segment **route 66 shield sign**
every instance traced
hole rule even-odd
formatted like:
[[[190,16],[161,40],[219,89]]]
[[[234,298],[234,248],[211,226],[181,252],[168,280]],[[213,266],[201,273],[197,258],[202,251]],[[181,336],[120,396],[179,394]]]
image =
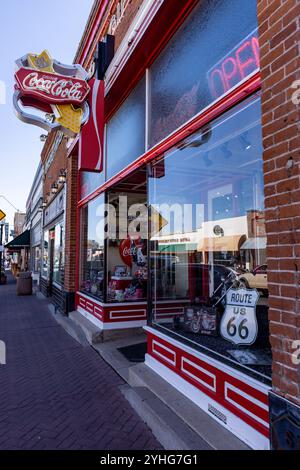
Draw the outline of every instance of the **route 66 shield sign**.
[[[250,345],[254,343],[257,337],[258,330],[258,326],[256,314],[256,305],[259,298],[259,294],[256,289],[244,289],[246,288],[236,289],[231,288],[227,291],[226,298],[226,308],[221,320],[220,331],[222,337],[236,345]]]

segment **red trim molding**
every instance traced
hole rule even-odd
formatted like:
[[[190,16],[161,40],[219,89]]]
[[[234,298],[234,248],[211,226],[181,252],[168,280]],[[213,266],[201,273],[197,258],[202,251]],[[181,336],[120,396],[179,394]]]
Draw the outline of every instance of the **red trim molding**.
[[[99,302],[88,296],[78,292],[76,295],[76,307],[84,310],[88,314],[105,324],[114,324],[115,327],[120,323],[128,322],[130,328],[130,323],[143,321],[146,326],[147,316],[147,303],[145,302],[121,304],[107,304]]]
[[[153,328],[146,328],[148,341],[147,354],[200,391],[258,432],[268,439],[269,435],[269,421],[268,398],[269,388],[262,384],[256,385],[256,381],[247,377],[246,375],[220,363],[194,350],[167,336],[155,331]]]
[[[229,92],[211,105],[190,121],[178,129],[170,136],[144,154],[123,170],[117,174],[88,196],[79,201],[78,206],[80,207],[86,204],[114,185],[122,179],[131,174],[144,165],[154,160],[197,130],[218,117],[244,99],[260,89],[261,83],[260,72],[256,72],[253,76]]]

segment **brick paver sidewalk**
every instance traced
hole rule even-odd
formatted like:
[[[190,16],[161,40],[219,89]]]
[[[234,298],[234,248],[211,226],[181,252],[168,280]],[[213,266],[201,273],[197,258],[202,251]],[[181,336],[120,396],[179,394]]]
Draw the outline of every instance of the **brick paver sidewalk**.
[[[119,387],[124,382],[106,362],[89,346],[84,347],[79,344],[62,329],[51,316],[47,307],[47,301],[39,300],[34,296],[26,297],[18,297],[15,293],[15,285],[10,277],[8,286],[0,286],[0,340],[5,341],[7,350],[7,365],[0,365],[0,449],[105,449],[109,450],[126,449],[158,449],[161,448],[149,429],[138,417],[120,392]]]

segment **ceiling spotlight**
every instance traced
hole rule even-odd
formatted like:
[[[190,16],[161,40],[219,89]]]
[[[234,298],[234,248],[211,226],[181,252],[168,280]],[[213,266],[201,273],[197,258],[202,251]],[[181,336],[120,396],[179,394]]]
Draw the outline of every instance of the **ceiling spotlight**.
[[[41,134],[40,136],[40,140],[41,142],[45,142],[46,141],[48,136],[45,134]]]
[[[240,140],[242,144],[244,150],[249,150],[252,146],[251,142],[248,139],[248,132],[246,131],[245,133],[240,136]]]

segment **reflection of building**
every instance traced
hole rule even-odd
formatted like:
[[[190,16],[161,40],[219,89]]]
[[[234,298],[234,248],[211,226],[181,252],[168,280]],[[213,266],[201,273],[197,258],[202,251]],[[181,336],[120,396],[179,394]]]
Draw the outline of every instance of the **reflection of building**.
[[[43,168],[41,163],[39,163],[32,186],[27,199],[26,208],[26,224],[25,222],[26,229],[30,231],[30,257],[29,268],[33,275],[33,278],[39,283],[41,272],[42,237],[42,215],[43,209],[42,205],[43,199]]]

